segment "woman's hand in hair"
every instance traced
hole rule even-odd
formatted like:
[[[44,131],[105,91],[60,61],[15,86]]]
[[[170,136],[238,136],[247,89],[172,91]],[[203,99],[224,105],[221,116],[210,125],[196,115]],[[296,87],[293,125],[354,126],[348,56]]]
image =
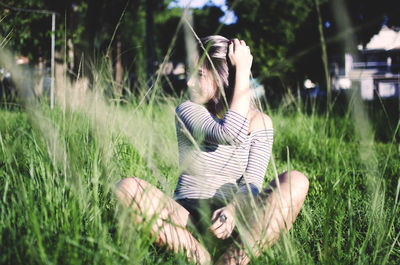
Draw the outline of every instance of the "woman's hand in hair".
[[[246,44],[244,40],[233,39],[235,40],[231,41],[230,40],[229,46],[228,55],[232,65],[236,67],[237,71],[249,71],[249,74],[251,68],[253,57],[251,54],[250,49]]]
[[[222,208],[215,210],[212,216],[212,224],[209,229],[214,235],[216,237],[220,239],[225,239],[227,238],[231,235],[234,228],[236,224],[235,217],[235,213],[234,207],[230,204],[228,204],[228,205]]]
[[[250,71],[252,63],[253,57],[250,52],[249,48],[243,40],[234,39],[229,45],[228,55],[232,64],[236,68],[235,75],[235,84],[234,91],[231,104],[230,105],[230,109],[235,111],[245,117],[247,116],[249,109],[250,101],[251,97],[250,84]]]

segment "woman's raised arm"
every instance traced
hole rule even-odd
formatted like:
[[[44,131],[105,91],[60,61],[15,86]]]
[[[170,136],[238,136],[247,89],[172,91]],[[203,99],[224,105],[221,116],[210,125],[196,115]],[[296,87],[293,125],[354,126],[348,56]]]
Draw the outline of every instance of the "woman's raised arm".
[[[243,40],[234,39],[232,43],[230,41],[228,55],[230,60],[232,64],[236,69],[235,84],[233,96],[231,104],[230,109],[246,117],[248,113],[250,105],[251,94],[250,87],[250,72],[253,58],[250,52],[250,49]]]
[[[186,134],[188,138],[193,137],[198,142],[206,141],[213,144],[231,144],[235,143],[239,144],[245,140],[248,133],[249,126],[249,122],[247,118],[238,113],[233,110],[228,110],[228,111],[222,120],[216,118],[203,106],[190,101],[186,101],[178,106],[176,110],[176,127],[181,133]]]

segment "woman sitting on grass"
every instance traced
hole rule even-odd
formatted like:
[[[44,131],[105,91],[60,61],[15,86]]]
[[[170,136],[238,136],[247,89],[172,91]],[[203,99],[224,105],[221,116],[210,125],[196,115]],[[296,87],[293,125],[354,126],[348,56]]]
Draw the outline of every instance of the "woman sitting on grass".
[[[170,198],[158,189],[140,178],[126,178],[118,183],[117,194],[123,204],[133,209],[133,217],[136,223],[152,220],[152,234],[156,236],[156,243],[177,252],[183,252],[190,260],[200,264],[212,263],[211,253],[218,264],[248,264],[250,255],[259,255],[259,251],[271,246],[279,237],[281,232],[290,228],[300,210],[308,191],[308,179],[302,173],[295,171],[282,173],[262,191],[263,182],[272,149],[273,137],[273,126],[270,118],[252,107],[249,78],[253,58],[249,48],[243,40],[235,39],[231,41],[221,36],[210,36],[202,39],[199,47],[201,51],[207,51],[197,59],[197,69],[188,82],[191,98],[176,108],[176,125],[179,150],[179,159],[182,172],[175,190],[174,199]],[[221,255],[210,252],[199,242],[204,234],[210,234],[224,243],[227,247]],[[206,246],[211,246],[205,238]]]

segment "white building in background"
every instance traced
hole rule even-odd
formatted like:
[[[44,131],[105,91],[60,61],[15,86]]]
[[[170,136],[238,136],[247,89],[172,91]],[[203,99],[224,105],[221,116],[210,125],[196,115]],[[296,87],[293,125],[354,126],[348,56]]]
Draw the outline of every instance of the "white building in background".
[[[399,98],[400,70],[400,32],[383,26],[379,33],[374,36],[365,48],[359,47],[357,55],[345,54],[344,63],[344,67],[339,68],[337,63],[333,63],[333,67],[331,67],[333,88],[335,90],[351,89],[357,83],[360,85],[362,98],[366,100],[372,100],[378,96],[382,98]]]

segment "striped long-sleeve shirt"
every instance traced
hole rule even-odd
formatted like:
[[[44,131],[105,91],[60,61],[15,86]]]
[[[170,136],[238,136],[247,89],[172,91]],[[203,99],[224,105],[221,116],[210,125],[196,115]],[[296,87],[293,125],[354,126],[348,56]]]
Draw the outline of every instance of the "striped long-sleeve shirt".
[[[249,121],[241,115],[231,110],[227,111],[223,119],[218,119],[203,106],[190,101],[186,101],[176,108],[176,126],[179,154],[179,162],[182,173],[178,181],[174,196],[175,199],[200,199],[217,198],[230,201],[236,192],[257,193],[261,190],[272,149],[273,139],[273,129],[269,128],[248,133]]]

